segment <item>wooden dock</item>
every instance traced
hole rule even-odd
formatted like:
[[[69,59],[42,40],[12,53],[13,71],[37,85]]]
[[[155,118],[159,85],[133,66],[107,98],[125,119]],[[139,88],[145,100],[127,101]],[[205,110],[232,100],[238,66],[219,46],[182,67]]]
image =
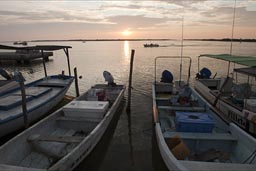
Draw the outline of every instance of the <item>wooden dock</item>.
[[[42,58],[42,54],[39,52],[26,52],[28,53],[22,52],[18,52],[18,51],[16,52],[0,52],[0,61],[7,61],[14,60],[20,63],[27,63],[32,60],[39,59],[37,58]],[[46,61],[50,59],[48,58],[51,56],[53,56],[53,52],[43,52],[44,56],[44,57]]]

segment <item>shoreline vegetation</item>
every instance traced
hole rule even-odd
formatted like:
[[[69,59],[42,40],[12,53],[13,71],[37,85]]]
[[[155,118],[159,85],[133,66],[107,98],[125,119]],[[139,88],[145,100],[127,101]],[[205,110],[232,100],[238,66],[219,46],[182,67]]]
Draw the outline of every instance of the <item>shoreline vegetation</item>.
[[[178,39],[63,39],[57,40],[57,39],[55,40],[29,40],[26,42],[54,42],[71,41],[80,41],[84,43],[86,42],[93,41],[165,41],[176,40],[180,40]],[[184,41],[218,41],[227,42],[231,42],[231,40],[230,38],[225,38],[221,39],[184,39]],[[235,42],[256,42],[256,39],[233,39],[232,41]],[[4,41],[7,42],[14,42],[12,41]]]

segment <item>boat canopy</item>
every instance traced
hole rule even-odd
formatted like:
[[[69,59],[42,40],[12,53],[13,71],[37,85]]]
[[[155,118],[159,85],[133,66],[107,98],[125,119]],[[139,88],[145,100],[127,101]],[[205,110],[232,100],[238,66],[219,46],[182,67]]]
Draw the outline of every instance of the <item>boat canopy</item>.
[[[41,51],[43,60],[44,71],[45,73],[45,77],[47,77],[47,73],[44,59],[44,55],[43,51],[54,51],[63,49],[66,55],[67,59],[69,75],[70,77],[71,75],[70,63],[69,58],[69,53],[68,49],[73,47],[69,46],[55,45],[42,45],[30,46],[22,47],[12,46],[4,45],[0,45],[0,49],[11,50],[37,50]]]
[[[230,62],[233,62],[234,63],[243,65],[252,67],[256,67],[256,57],[250,56],[242,56],[226,54],[216,54],[218,55],[212,54],[203,54],[199,56],[199,58],[202,57],[206,57],[218,59],[223,60]]]
[[[234,69],[235,72],[245,74],[249,76],[251,76],[256,77],[256,67],[250,67],[248,68],[240,68]]]

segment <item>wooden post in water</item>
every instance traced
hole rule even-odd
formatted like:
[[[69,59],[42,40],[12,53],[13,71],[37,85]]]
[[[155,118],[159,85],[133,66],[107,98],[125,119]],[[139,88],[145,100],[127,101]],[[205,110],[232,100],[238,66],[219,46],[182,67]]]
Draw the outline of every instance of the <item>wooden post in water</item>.
[[[129,112],[130,112],[131,97],[132,82],[133,65],[135,51],[133,48],[131,52],[130,68],[129,80],[128,91],[128,103],[126,111]]]
[[[47,72],[45,62],[44,53],[42,49],[41,52],[43,63],[44,70],[45,76],[46,78],[47,76]]]
[[[21,90],[22,100],[22,107],[23,115],[24,119],[25,129],[29,127],[28,119],[27,114],[26,98],[25,90],[24,81],[22,74],[19,72],[18,78],[19,76],[19,82]]]
[[[76,95],[77,97],[80,96],[78,83],[77,70],[76,66],[74,69],[75,83]]]

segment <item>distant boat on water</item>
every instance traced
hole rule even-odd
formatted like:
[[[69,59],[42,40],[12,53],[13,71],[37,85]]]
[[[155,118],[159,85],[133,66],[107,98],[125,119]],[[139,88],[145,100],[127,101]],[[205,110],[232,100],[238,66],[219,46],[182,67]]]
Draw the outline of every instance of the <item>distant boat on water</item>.
[[[151,43],[149,44],[144,44],[144,46],[145,48],[150,47],[159,47],[159,44],[154,43],[156,44]]]
[[[21,42],[17,41],[12,44],[17,45],[22,45],[26,46],[28,43],[25,41],[19,41]]]

